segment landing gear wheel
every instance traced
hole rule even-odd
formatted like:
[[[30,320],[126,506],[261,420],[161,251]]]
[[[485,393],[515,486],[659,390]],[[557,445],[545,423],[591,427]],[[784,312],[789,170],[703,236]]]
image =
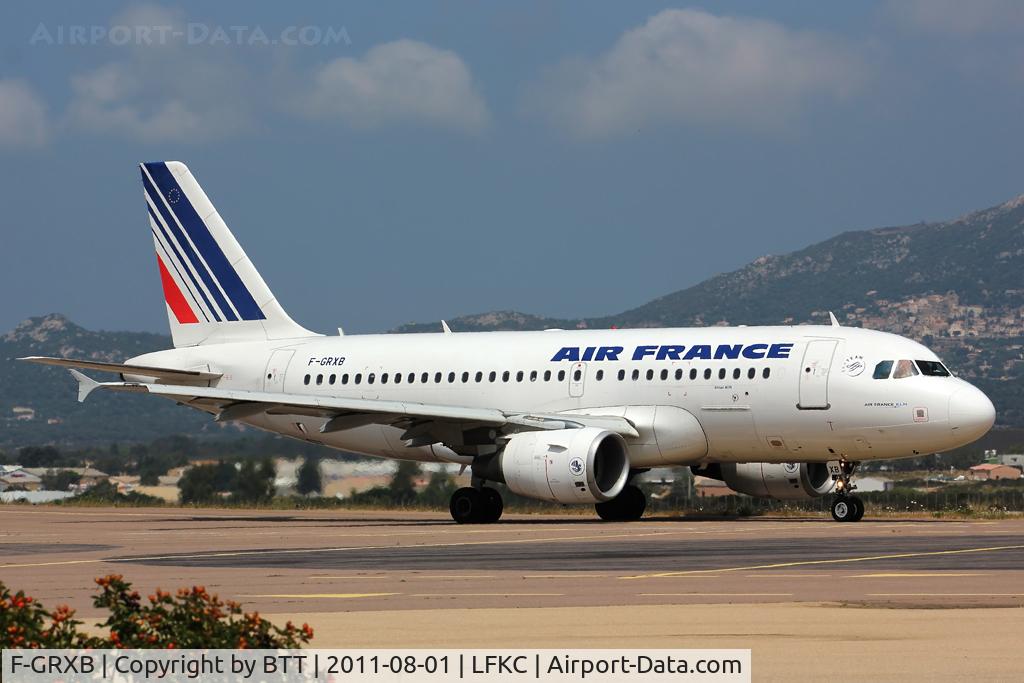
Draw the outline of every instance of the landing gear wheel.
[[[856,496],[849,496],[848,499],[850,503],[855,507],[853,518],[849,521],[858,522],[863,518],[865,510],[863,500]]]
[[[482,503],[481,517],[478,521],[482,523],[496,523],[500,518],[503,511],[503,501],[501,495],[496,489],[488,487],[482,487],[479,492]]]
[[[641,518],[646,508],[647,499],[642,490],[635,486],[627,485],[617,497],[609,501],[596,504],[594,508],[601,519],[607,521],[635,521]]]
[[[843,496],[839,496],[832,502],[831,509],[831,513],[834,520],[838,522],[845,522],[854,521],[856,514],[856,506],[853,502],[851,497]]]
[[[460,524],[476,523],[480,517],[484,501],[481,492],[471,487],[463,487],[453,493],[450,500],[450,512],[454,521]]]

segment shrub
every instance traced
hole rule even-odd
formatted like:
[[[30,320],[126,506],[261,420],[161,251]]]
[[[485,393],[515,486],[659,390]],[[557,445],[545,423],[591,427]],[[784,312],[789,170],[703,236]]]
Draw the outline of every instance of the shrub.
[[[94,599],[94,606],[108,610],[109,616],[101,625],[107,635],[89,636],[78,629],[82,622],[74,619],[74,611],[62,605],[51,613],[21,591],[13,594],[0,582],[0,648],[239,648],[297,648],[310,642],[314,633],[306,623],[300,628],[289,622],[282,628],[274,625],[256,613],[244,613],[238,603],[221,600],[201,586],[179,589],[176,595],[159,590],[144,600],[121,575],[110,575],[95,580],[101,591]]]

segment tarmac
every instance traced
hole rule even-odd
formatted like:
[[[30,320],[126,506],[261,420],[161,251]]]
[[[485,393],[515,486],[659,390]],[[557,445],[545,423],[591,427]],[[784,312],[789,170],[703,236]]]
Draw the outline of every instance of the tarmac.
[[[1024,611],[1024,520],[880,519],[842,525],[820,517],[698,521],[687,518],[649,518],[633,523],[602,523],[580,516],[510,515],[494,526],[458,526],[441,513],[93,508],[0,506],[0,581],[31,594],[46,605],[69,604],[84,618],[100,616],[91,606],[95,576],[121,573],[143,593],[198,584],[274,619],[308,621],[317,631],[317,647],[401,646],[406,647],[753,647],[755,679],[817,679],[827,675],[885,681],[911,678],[1013,680],[1024,670],[1024,653],[1019,646]]]

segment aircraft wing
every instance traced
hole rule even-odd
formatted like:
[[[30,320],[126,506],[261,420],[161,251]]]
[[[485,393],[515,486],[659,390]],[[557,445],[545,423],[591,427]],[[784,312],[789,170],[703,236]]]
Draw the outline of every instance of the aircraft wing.
[[[206,381],[220,378],[222,374],[191,370],[187,370],[123,364],[74,359],[34,356],[17,359],[22,361],[68,368],[77,368],[124,374],[138,375],[146,377],[153,377],[159,380],[184,381]]]
[[[329,397],[191,386],[129,382],[98,383],[76,370],[70,372],[79,383],[79,400],[83,401],[95,389],[152,394],[170,398],[184,405],[215,414],[220,421],[234,420],[264,413],[275,415],[301,415],[328,418],[321,432],[341,431],[369,424],[384,424],[402,427],[407,430],[406,439],[426,443],[440,442],[432,426],[438,423],[503,427],[511,432],[588,427],[597,427],[615,432],[625,437],[635,437],[639,435],[632,423],[622,417],[578,414],[539,413],[385,400]]]

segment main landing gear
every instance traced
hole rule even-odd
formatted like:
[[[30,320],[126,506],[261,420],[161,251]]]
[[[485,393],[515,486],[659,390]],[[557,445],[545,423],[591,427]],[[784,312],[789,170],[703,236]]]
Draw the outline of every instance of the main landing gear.
[[[858,463],[845,462],[840,463],[841,472],[836,482],[836,496],[831,505],[831,513],[834,520],[838,522],[856,522],[861,520],[865,510],[863,500],[852,493],[857,487],[850,481]]]
[[[501,517],[503,510],[503,502],[500,494],[496,489],[484,486],[477,487],[463,487],[454,492],[450,501],[450,510],[452,518],[459,524],[484,524],[497,522]]]
[[[633,485],[626,485],[616,498],[595,505],[596,512],[601,519],[607,521],[635,521],[641,518],[646,508],[647,498],[640,488]]]

